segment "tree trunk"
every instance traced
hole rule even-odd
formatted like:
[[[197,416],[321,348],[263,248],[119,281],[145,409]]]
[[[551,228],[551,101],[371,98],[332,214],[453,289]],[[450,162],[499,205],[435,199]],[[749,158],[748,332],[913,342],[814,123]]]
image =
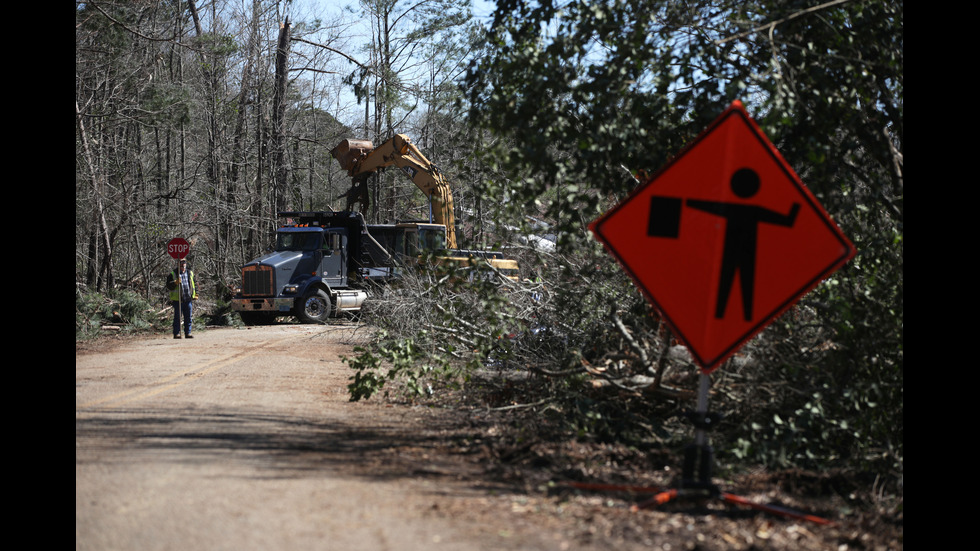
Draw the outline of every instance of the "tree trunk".
[[[102,274],[104,269],[108,280],[112,280],[111,262],[103,262],[100,267],[98,246],[101,239],[104,249],[103,258],[111,260],[111,247],[108,237],[108,228],[106,227],[103,200],[103,184],[101,175],[93,159],[82,112],[76,101],[76,121],[80,142],[89,172],[90,183],[93,191],[94,210],[92,219],[94,239],[90,248],[92,255],[87,259],[90,264],[87,271],[90,279],[86,282],[90,286],[95,285],[96,290],[101,290]]]
[[[280,28],[276,58],[275,81],[273,104],[273,126],[272,130],[273,152],[273,184],[274,192],[273,217],[277,216],[277,212],[286,208],[288,168],[286,160],[285,131],[285,115],[288,63],[288,59],[290,43],[290,24],[288,17]]]

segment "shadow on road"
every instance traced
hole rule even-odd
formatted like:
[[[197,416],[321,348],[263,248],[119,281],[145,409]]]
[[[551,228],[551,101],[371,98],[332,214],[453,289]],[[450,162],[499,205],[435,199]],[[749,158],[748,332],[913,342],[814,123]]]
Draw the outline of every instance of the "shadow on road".
[[[469,431],[455,423],[441,422],[430,414],[378,425],[379,414],[358,416],[345,420],[313,420],[276,413],[243,411],[207,412],[138,409],[103,410],[96,415],[76,419],[76,462],[95,461],[108,464],[114,461],[195,462],[220,462],[233,477],[251,471],[267,477],[314,477],[343,475],[375,480],[407,478],[447,478],[484,489],[507,490],[506,486],[486,479],[492,464],[489,447],[478,430]]]

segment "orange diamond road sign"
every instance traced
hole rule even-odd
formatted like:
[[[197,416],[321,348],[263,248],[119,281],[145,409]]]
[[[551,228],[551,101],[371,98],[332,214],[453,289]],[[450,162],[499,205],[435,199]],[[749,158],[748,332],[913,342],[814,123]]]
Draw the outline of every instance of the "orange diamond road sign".
[[[710,373],[811,289],[853,257],[856,250],[737,100],[683,151],[621,203],[593,222],[589,227],[630,276],[688,349],[704,373]]]

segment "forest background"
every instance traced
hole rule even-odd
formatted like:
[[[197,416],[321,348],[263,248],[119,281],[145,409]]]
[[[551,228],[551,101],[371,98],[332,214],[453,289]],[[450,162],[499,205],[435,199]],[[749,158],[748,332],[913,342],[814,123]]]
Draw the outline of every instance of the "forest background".
[[[376,302],[370,313],[379,336],[348,361],[355,370],[352,400],[397,391],[436,400],[487,366],[518,366],[534,383],[515,393],[512,382],[490,384],[497,401],[505,388],[512,403],[547,405],[550,434],[651,445],[688,437],[669,422],[686,403],[696,371],[629,280],[587,232],[587,224],[635,189],[640,171],[656,171],[734,100],[740,100],[857,247],[858,256],[742,349],[713,379],[717,408],[727,413],[717,441],[721,461],[843,470],[873,477],[879,487],[900,493],[903,479],[903,4],[899,1],[550,1],[500,0],[477,18],[468,0],[363,0],[347,3],[256,0],[132,0],[76,2],[76,339],[96,333],[109,319],[139,330],[153,324],[141,312],[163,308],[165,274],[173,267],[164,245],[175,236],[190,241],[208,323],[235,323],[226,303],[241,266],[268,246],[280,210],[341,210],[351,182],[329,151],[347,137],[381,143],[396,133],[408,135],[451,181],[463,248],[501,247],[521,259],[524,282],[512,285],[438,285],[440,274],[423,274],[396,299]],[[369,222],[426,218],[426,201],[410,182],[392,171],[372,180]]]

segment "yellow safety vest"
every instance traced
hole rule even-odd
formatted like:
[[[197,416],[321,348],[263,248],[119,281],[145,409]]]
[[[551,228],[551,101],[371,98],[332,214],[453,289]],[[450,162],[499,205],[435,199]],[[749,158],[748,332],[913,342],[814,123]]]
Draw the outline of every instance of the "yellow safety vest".
[[[175,271],[171,271],[171,278],[175,283],[175,287],[170,293],[170,301],[178,301],[181,283],[179,274]],[[196,287],[194,279],[194,274],[192,270],[188,270],[189,287],[192,300],[196,300],[197,298]]]

